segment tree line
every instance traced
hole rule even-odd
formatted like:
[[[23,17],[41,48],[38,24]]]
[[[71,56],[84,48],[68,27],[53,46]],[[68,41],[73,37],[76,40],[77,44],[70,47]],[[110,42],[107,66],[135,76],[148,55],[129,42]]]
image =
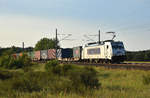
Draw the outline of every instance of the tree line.
[[[127,59],[125,60],[130,61],[150,61],[150,50],[145,50],[141,51],[126,51],[126,55]]]
[[[4,48],[1,47],[0,50],[0,56],[5,55],[9,55],[15,53],[27,52],[34,51],[42,50],[51,49],[55,49],[56,47],[56,40],[55,39],[43,38],[41,39],[36,43],[35,47],[28,47],[23,49],[22,47],[15,47],[15,46]],[[57,48],[60,48],[60,46],[58,43]]]
[[[0,56],[8,54],[19,53],[24,51],[25,52],[33,51],[35,49],[32,47],[28,47],[24,49],[20,47],[11,46],[13,47],[1,48],[0,49]]]

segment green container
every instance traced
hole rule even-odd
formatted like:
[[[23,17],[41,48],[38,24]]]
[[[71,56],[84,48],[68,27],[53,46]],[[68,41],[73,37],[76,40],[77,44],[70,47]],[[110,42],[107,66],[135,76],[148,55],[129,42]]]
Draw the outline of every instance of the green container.
[[[27,55],[32,59],[36,58],[35,57],[35,52],[28,52]]]
[[[82,53],[82,46],[77,46],[79,47],[74,47],[73,50],[73,57],[76,58],[81,59]]]

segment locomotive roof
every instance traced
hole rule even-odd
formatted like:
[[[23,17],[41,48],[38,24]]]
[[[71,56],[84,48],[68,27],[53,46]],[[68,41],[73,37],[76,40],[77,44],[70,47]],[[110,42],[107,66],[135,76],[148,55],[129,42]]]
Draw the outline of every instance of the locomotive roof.
[[[101,43],[97,42],[89,43],[85,45],[85,47],[96,46],[100,45],[104,45],[106,43],[104,42],[116,43],[120,43],[121,41],[108,40],[103,41],[99,42]]]

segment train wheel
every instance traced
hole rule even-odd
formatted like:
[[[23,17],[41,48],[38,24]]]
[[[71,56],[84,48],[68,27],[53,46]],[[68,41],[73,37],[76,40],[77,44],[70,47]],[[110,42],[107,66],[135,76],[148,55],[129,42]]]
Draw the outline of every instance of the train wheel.
[[[96,65],[98,62],[98,60],[95,60]]]
[[[108,64],[111,64],[111,62],[112,61],[108,60]]]
[[[105,64],[105,62],[106,61],[102,60],[102,64]]]

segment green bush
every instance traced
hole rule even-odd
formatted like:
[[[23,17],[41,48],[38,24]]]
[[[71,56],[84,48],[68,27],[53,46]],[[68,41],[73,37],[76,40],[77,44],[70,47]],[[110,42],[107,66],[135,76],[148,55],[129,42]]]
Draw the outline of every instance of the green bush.
[[[17,58],[13,58],[12,56],[5,55],[7,56],[2,56],[0,59],[0,66],[6,68],[12,69],[13,67],[15,69],[24,67],[32,65],[31,64],[31,60],[27,55],[23,54],[23,56]]]
[[[74,69],[75,69],[73,65],[69,64],[64,64],[62,67],[62,68],[61,72],[62,70],[61,74],[65,76],[69,75],[69,71],[73,70]]]
[[[10,72],[6,71],[4,71],[0,70],[0,80],[4,80],[8,79],[12,77],[12,74]]]
[[[27,56],[29,55],[24,54],[23,55],[20,59],[23,61],[23,65],[25,65],[22,67],[26,67],[31,65],[31,59]]]
[[[58,61],[57,60],[53,60],[51,61],[50,61],[45,64],[45,68],[47,72],[51,72],[55,74],[61,75],[61,73],[62,67],[60,66]]]
[[[42,90],[42,85],[40,85],[40,83],[41,79],[42,79],[40,75],[39,74],[41,73],[32,72],[28,72],[30,73],[27,73],[22,77],[13,78],[12,81],[11,89],[18,91],[25,92],[29,92],[38,91]]]
[[[59,65],[59,62],[57,60],[53,60],[48,62],[45,64],[45,69],[48,71],[52,71],[52,67],[53,68]]]
[[[13,68],[18,69],[16,68],[21,68],[23,66],[23,62],[20,58],[14,59],[15,58],[10,58],[8,66],[6,68],[12,69]]]
[[[99,83],[97,74],[96,70],[92,69],[94,68],[89,68],[87,67],[85,68],[84,68],[83,72],[81,74],[81,81],[85,86],[87,88],[94,89],[95,88],[99,88],[101,84]]]
[[[8,55],[4,56],[3,55],[0,59],[0,66],[3,67],[8,68],[11,57]]]
[[[49,89],[52,94],[66,93],[71,93],[72,92],[72,88],[73,88],[71,84],[72,81],[69,79],[65,77],[63,77],[55,76],[52,81],[52,78],[50,82],[49,80],[50,84],[49,82]]]
[[[148,75],[143,75],[143,84],[148,85],[150,84],[150,76]]]
[[[100,86],[100,84],[98,80],[97,73],[94,69],[86,67],[78,67],[71,65],[66,64],[64,65],[59,65],[59,64],[55,66],[51,66],[52,68],[52,69],[46,72],[34,71],[33,70],[25,72],[25,73],[20,72],[16,72],[12,71],[11,72],[7,71],[0,71],[0,90],[1,88],[0,94],[2,94],[6,95],[14,92],[23,93],[42,92],[40,91],[48,92],[52,94],[67,94],[72,93],[85,94],[90,93],[87,91],[92,91],[99,88]],[[7,86],[3,86],[4,83]]]
[[[68,85],[71,85],[70,90],[74,91],[78,93],[83,93],[88,89],[97,89],[102,85],[99,82],[96,70],[92,68],[87,67],[79,68],[81,67],[76,67],[70,64],[65,64],[61,66],[59,65],[58,61],[48,61],[50,62],[46,63],[45,68],[47,71],[53,73],[55,75],[64,76],[70,80]]]
[[[71,87],[70,82],[70,80],[66,78],[57,76],[58,75],[51,74],[47,72],[28,72],[26,73],[20,77],[12,78],[11,82],[11,86],[10,86],[12,90],[13,90],[21,92],[39,92],[44,90],[45,91],[49,91],[53,94],[57,94],[63,91],[68,92],[69,92]]]
[[[79,68],[81,69],[77,68],[79,69],[70,70],[68,74],[69,76],[69,78],[72,82],[72,87],[75,92],[83,94],[88,90],[90,90],[99,89],[99,88],[101,85],[98,80],[97,72],[92,68],[85,67],[83,68]]]
[[[61,74],[62,72],[62,68],[59,64],[58,66],[52,68],[52,71],[53,73],[59,75],[63,75]]]

